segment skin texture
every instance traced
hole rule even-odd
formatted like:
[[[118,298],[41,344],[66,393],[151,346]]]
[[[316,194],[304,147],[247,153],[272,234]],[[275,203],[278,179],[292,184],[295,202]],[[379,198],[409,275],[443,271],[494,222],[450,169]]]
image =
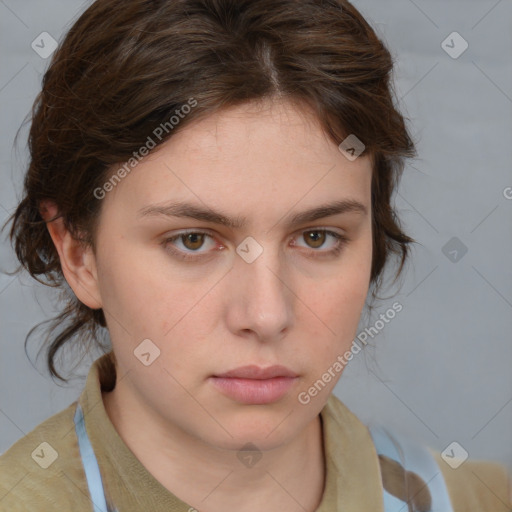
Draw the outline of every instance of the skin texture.
[[[154,477],[180,498],[201,511],[316,510],[324,488],[324,459],[320,412],[342,372],[338,373],[306,406],[298,402],[297,395],[311,387],[352,344],[368,291],[372,253],[371,212],[371,163],[368,156],[349,161],[321,129],[310,112],[284,100],[265,101],[227,109],[186,126],[148,156],[104,197],[94,252],[77,244],[58,220],[48,224],[68,282],[79,299],[91,308],[103,307],[117,361],[117,382],[114,391],[102,394],[107,412],[120,436]],[[290,391],[277,402],[264,405],[242,404],[224,395],[213,386],[210,377],[250,363],[263,367],[281,363],[299,375]],[[245,227],[237,229],[200,220],[137,214],[142,208],[180,200],[248,219]],[[285,217],[331,201],[353,199],[365,205],[367,213],[349,212],[287,227]],[[161,354],[147,367],[133,355],[143,339],[151,339]],[[264,248],[262,254],[249,264],[235,250],[250,235]],[[257,446],[263,457],[252,467],[243,466],[236,454],[248,441]],[[210,234],[203,241],[164,241],[188,228]],[[338,256],[326,254],[338,244],[335,238],[317,231],[321,227],[349,237]],[[55,214],[55,206],[47,203],[40,208],[45,216]],[[197,256],[197,260],[182,260],[170,250]],[[312,232],[321,238],[315,242],[306,236]]]

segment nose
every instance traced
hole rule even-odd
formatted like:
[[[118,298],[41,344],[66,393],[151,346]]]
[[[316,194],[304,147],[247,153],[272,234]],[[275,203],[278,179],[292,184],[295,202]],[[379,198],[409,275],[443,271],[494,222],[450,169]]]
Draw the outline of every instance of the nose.
[[[290,328],[294,319],[294,301],[296,300],[289,274],[279,256],[278,252],[265,247],[263,251],[255,260],[250,263],[240,256],[236,255],[230,275],[229,294],[227,313],[230,331],[238,335],[247,337],[252,335],[261,341],[271,341],[280,339],[286,330]]]

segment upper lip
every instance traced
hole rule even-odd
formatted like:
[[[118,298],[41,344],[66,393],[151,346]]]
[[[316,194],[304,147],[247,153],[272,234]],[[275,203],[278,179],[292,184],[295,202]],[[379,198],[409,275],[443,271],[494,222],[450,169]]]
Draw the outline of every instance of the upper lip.
[[[264,368],[254,365],[249,365],[245,366],[242,366],[221,374],[215,375],[215,377],[228,378],[254,379],[261,380],[279,377],[297,377],[297,374],[291,370],[281,365],[275,365]]]

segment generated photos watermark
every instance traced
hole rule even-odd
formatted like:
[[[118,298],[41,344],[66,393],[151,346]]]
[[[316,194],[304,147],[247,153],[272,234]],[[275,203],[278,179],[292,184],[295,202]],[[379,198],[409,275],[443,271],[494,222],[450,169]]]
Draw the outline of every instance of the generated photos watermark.
[[[131,157],[100,187],[95,188],[93,192],[94,197],[99,200],[103,199],[107,193],[112,191],[118,183],[130,173],[150,151],[156,147],[158,142],[162,140],[165,135],[170,133],[191,111],[198,104],[197,100],[193,98],[189,98],[187,103],[183,104],[180,108],[175,110],[175,114],[171,115],[168,120],[157,126],[147,138],[145,143],[136,151],[133,152]]]
[[[371,327],[367,327],[360,333],[356,337],[353,341],[350,349],[337,357],[336,361],[324,372],[320,378],[316,381],[305,391],[299,392],[297,399],[302,405],[306,405],[325,388],[327,384],[337,377],[348,363],[357,354],[363,349],[358,341],[365,346],[368,342],[368,337],[374,338],[403,308],[402,304],[398,302],[394,302],[392,306],[387,309],[385,313],[381,313],[379,317]]]

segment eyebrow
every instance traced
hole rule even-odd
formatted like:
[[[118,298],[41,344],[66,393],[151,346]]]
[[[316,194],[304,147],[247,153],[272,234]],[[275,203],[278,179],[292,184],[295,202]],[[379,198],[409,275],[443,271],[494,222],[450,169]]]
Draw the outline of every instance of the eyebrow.
[[[246,224],[248,220],[244,217],[230,217],[221,212],[195,204],[184,202],[173,202],[162,205],[149,205],[140,209],[138,213],[138,217],[162,216],[195,219],[225,226],[234,229],[242,229]],[[288,228],[297,225],[331,216],[347,213],[356,213],[364,215],[368,213],[366,207],[359,201],[351,199],[330,202],[295,214],[290,214],[285,217],[285,223]]]

